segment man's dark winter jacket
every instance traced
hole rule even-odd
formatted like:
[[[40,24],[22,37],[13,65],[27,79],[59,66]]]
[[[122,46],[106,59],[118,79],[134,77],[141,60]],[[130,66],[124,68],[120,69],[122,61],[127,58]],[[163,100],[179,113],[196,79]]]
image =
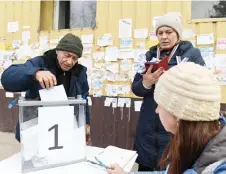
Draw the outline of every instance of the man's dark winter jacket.
[[[143,98],[143,102],[140,111],[140,117],[137,126],[136,135],[134,144],[134,148],[138,153],[137,163],[147,167],[155,169],[158,168],[157,165],[164,149],[169,141],[169,134],[165,131],[163,126],[160,121],[158,114],[155,112],[157,105],[153,97],[153,93],[155,88],[154,84],[151,89],[145,89],[142,83],[142,74],[137,73],[134,78],[132,85],[132,90],[135,95]],[[173,66],[177,65],[176,56],[181,56],[182,59],[186,57],[189,58],[189,61],[202,65],[206,65],[200,53],[199,49],[193,47],[191,43],[187,41],[181,41],[175,53],[171,59],[169,63],[169,68],[173,67]],[[150,61],[154,56],[156,59],[157,50],[157,46],[153,46],[146,54],[147,61]]]
[[[2,75],[1,82],[3,86],[6,91],[15,92],[19,92],[26,91],[25,99],[40,99],[39,92],[41,88],[40,84],[35,79],[35,73],[40,70],[48,70],[56,76],[58,83],[56,84],[60,85],[59,82],[65,86],[68,97],[77,97],[77,95],[82,95],[84,99],[87,97],[89,90],[86,71],[87,71],[86,67],[79,64],[77,64],[68,72],[63,72],[59,67],[57,59],[56,50],[54,49],[48,51],[42,56],[38,56],[33,58],[29,60],[24,64],[14,64],[4,71]],[[88,102],[86,108],[86,123],[89,124],[90,117],[89,113]],[[17,122],[16,133],[16,139],[20,142],[20,136],[19,125]],[[65,78],[62,74],[66,74]]]

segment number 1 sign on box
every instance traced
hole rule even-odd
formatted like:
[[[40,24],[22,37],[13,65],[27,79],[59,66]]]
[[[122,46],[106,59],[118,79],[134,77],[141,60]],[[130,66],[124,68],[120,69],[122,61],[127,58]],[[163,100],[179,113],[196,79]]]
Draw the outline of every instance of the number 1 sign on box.
[[[73,159],[73,139],[72,141],[73,136],[74,120],[74,107],[72,106],[60,106],[56,107],[40,107],[38,110],[38,131],[39,153],[38,157],[44,157],[48,162],[48,164],[52,164],[68,162]]]

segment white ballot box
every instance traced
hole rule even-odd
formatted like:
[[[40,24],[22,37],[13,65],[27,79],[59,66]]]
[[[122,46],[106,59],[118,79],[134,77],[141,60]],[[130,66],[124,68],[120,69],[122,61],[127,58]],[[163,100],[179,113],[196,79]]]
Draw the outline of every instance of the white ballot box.
[[[21,147],[22,173],[49,168],[85,161],[86,159],[86,151],[85,128],[86,122],[85,111],[86,99],[71,99],[59,101],[37,101],[32,100],[28,101],[21,97],[18,102],[19,108],[20,133],[21,139]]]

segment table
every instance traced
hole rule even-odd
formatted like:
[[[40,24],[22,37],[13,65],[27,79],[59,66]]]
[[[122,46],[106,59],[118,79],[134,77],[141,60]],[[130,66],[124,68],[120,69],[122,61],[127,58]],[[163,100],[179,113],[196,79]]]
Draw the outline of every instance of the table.
[[[73,174],[77,173],[88,174],[106,174],[106,173],[105,169],[102,168],[97,165],[92,164],[87,162],[83,162],[75,164],[48,169],[31,172],[27,173],[30,174]],[[1,174],[21,174],[21,154],[20,152],[4,160],[0,161],[0,168]],[[90,146],[87,146],[86,149],[87,153],[87,157],[91,157],[94,156],[99,153],[104,149],[102,148]],[[135,158],[131,160],[124,169],[124,170],[128,172],[131,171],[132,168],[135,162],[136,158]]]

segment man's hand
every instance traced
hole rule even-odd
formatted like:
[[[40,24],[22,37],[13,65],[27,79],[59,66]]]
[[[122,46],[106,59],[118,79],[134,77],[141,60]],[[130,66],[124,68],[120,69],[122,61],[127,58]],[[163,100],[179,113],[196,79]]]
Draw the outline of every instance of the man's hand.
[[[126,172],[117,164],[112,164],[110,167],[110,169],[107,169],[107,173],[110,174],[126,174]]]
[[[35,75],[36,80],[39,82],[42,88],[51,88],[57,85],[57,81],[55,75],[54,75],[49,71],[38,71]]]
[[[162,67],[158,69],[154,72],[153,73],[151,72],[153,67],[152,64],[148,69],[146,73],[144,74],[143,75],[143,84],[148,88],[149,88],[158,81],[158,80],[160,76],[164,71],[164,69]]]

